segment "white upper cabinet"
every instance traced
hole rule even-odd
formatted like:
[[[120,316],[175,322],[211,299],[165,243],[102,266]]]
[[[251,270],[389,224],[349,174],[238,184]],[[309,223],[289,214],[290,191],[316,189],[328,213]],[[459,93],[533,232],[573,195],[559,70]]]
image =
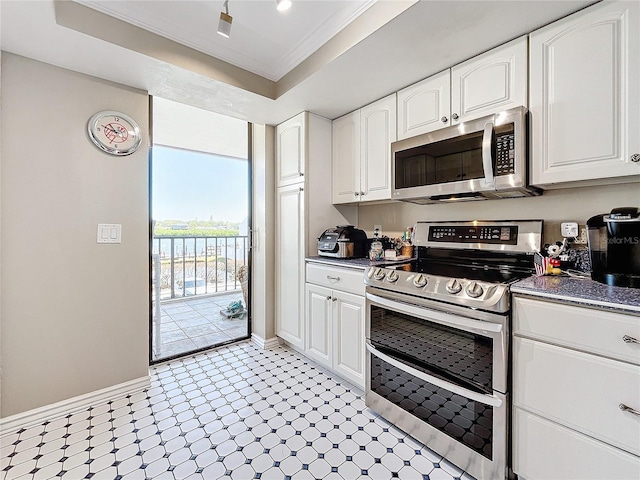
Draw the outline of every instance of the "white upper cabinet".
[[[307,114],[303,112],[277,126],[276,129],[276,177],[277,187],[289,185],[303,181],[306,167]]]
[[[451,120],[454,124],[488,115],[511,108],[519,106],[527,106],[528,62],[528,48],[526,35],[451,68]]]
[[[391,143],[396,141],[396,95],[393,94],[361,109],[361,148],[360,189],[361,201],[382,200],[391,198]]]
[[[397,93],[398,113],[398,119],[397,138],[401,140],[448,126],[450,121],[450,70],[446,70],[402,90]]]
[[[606,182],[640,180],[640,170],[640,2],[603,2],[560,20],[530,34],[530,74],[531,148],[531,178],[533,184],[550,188],[567,186],[566,182],[584,185]]]
[[[338,204],[391,199],[391,143],[396,140],[396,95],[392,94],[361,109],[334,120],[332,128],[333,136],[332,179],[332,199],[334,204]]]
[[[527,77],[528,71],[527,38],[521,37],[408,87],[398,92],[398,140],[411,137],[518,106],[527,106]]]
[[[359,200],[360,184],[360,111],[358,110],[332,121],[332,200],[334,204],[351,203]]]

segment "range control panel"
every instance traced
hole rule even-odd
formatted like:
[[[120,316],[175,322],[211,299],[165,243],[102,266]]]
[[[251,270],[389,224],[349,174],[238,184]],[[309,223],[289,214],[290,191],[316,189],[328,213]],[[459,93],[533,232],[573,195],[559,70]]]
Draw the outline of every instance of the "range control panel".
[[[456,243],[475,243],[513,245],[517,245],[518,230],[518,226],[493,226],[489,225],[477,226],[435,225],[431,225],[429,229],[428,238],[429,242]]]

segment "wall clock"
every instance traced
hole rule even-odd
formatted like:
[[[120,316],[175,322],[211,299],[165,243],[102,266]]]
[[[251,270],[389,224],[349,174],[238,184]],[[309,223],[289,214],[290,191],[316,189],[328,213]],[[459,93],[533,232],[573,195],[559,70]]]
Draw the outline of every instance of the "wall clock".
[[[125,114],[114,111],[101,111],[92,116],[87,125],[89,137],[95,145],[103,151],[109,154],[120,156],[130,155],[136,151],[140,145],[142,140],[140,128],[135,120]]]

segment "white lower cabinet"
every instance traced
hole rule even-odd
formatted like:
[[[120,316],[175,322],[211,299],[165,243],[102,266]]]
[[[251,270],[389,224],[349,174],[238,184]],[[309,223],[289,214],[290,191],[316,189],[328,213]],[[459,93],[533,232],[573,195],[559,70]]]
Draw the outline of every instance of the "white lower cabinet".
[[[327,285],[338,284],[346,279],[350,280],[352,276],[358,276],[363,289],[362,271],[317,266],[309,264],[307,268],[307,279],[315,278],[326,285],[319,285],[311,283],[306,283],[306,354],[321,364],[329,368],[361,389],[364,389],[364,338],[365,304],[364,296],[338,290]],[[322,272],[321,276],[317,275],[318,270]]]
[[[516,406],[513,417],[513,427],[517,434],[513,450],[514,460],[514,470],[520,479],[529,480],[541,479],[584,480],[636,480],[640,477],[640,459],[635,456],[534,414]]]
[[[556,478],[569,479],[640,479],[640,417],[623,406],[640,411],[640,344],[626,341],[625,337],[637,338],[640,319],[636,316],[514,296],[513,381],[513,468],[520,478],[528,480]]]

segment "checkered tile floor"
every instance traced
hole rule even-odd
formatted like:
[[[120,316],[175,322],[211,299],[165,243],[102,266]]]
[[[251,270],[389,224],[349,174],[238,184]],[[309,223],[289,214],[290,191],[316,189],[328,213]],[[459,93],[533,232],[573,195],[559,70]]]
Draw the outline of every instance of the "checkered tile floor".
[[[474,480],[470,476],[365,407],[361,392],[300,354],[284,346],[264,351],[246,341],[151,368],[151,387],[146,391],[113,400],[0,438],[0,480],[21,479],[105,480],[182,479],[212,480],[217,479],[311,479],[344,480],[359,479]]]

